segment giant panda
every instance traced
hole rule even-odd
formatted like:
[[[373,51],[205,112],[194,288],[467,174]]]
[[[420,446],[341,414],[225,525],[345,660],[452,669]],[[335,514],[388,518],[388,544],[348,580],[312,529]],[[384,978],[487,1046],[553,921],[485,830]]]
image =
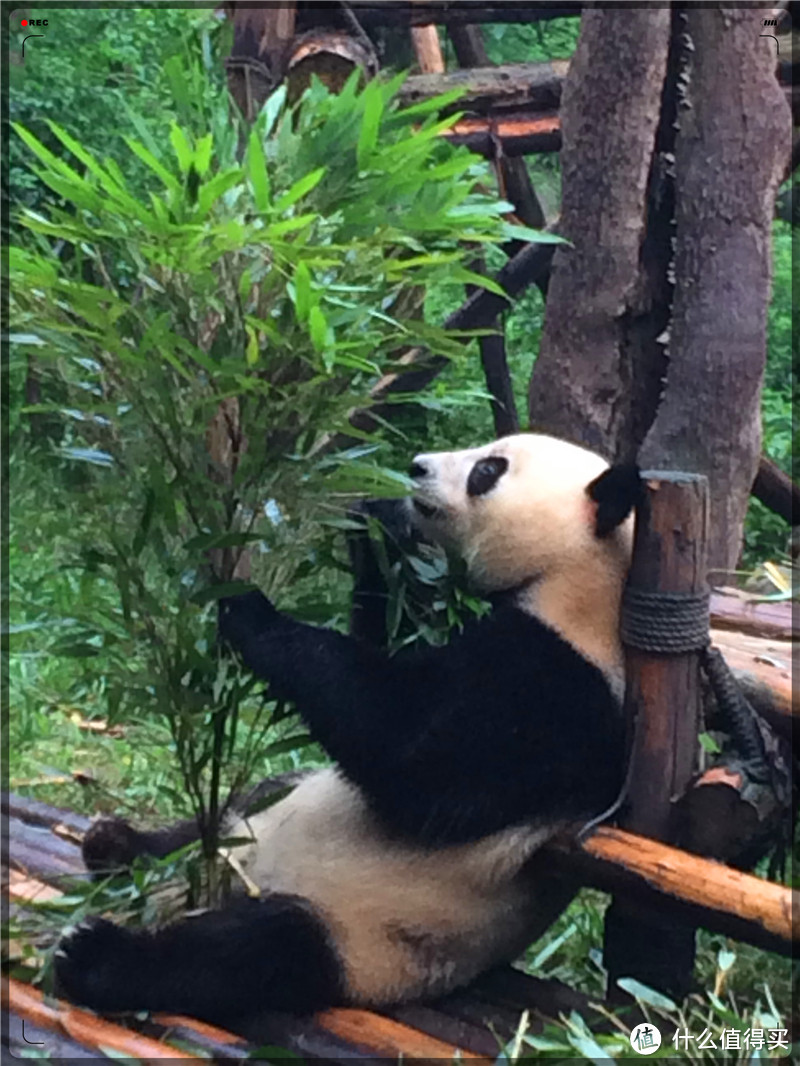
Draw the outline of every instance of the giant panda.
[[[57,987],[71,1000],[102,1011],[147,1009],[183,1013],[236,1029],[263,1009],[305,1012],[336,1005],[377,1006],[443,995],[499,963],[512,960],[550,925],[576,889],[551,870],[539,849],[557,830],[597,815],[614,802],[621,785],[624,745],[620,703],[624,664],[618,633],[620,599],[631,555],[632,515],[641,483],[635,467],[612,467],[588,449],[534,433],[510,436],[476,449],[417,455],[410,469],[416,488],[407,506],[420,533],[462,557],[471,583],[495,604],[491,613],[467,625],[443,647],[417,647],[392,657],[369,643],[292,620],[256,590],[222,602],[220,635],[280,698],[291,700],[335,765],[307,776],[285,799],[231,827],[238,863],[262,893],[155,929],[137,930],[94,918],[63,935],[55,955]],[[157,852],[156,839],[128,828],[132,848]]]

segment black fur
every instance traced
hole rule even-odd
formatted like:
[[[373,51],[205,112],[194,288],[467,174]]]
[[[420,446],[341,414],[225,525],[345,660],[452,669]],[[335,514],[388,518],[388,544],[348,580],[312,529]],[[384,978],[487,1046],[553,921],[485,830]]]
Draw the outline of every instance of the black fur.
[[[508,468],[508,460],[501,456],[495,456],[478,460],[472,467],[467,480],[467,495],[472,498],[484,495],[492,489]]]
[[[201,832],[196,818],[186,819],[156,830],[137,830],[124,819],[116,816],[103,816],[92,823],[82,840],[82,855],[85,865],[96,881],[110,875],[129,871],[137,858],[165,858],[182,848],[201,839]],[[274,775],[258,783],[243,794],[231,793],[225,803],[224,810],[246,815],[255,813],[264,808],[265,801],[274,802],[280,793],[288,794],[310,771],[300,770]]]
[[[611,467],[588,485],[587,492],[590,498],[597,503],[595,526],[595,533],[600,538],[607,536],[625,520],[634,508],[641,505],[645,497],[639,468],[634,464],[625,464]]]
[[[197,819],[188,819],[162,829],[151,831],[137,830],[124,819],[117,817],[104,817],[93,823],[89,828],[82,842],[82,852],[85,866],[98,879],[130,868],[136,858],[146,856],[163,858],[200,838]]]
[[[91,919],[63,938],[55,955],[56,989],[75,1002],[104,1012],[134,1009],[177,1012],[236,1029],[245,1020],[265,1009],[304,1013],[344,1001],[340,963],[323,924],[304,901],[288,895],[273,895],[261,900],[242,900],[222,910],[205,912],[153,931],[127,929],[102,919]]]
[[[394,657],[336,632],[299,623],[277,611],[259,591],[221,602],[220,637],[240,652],[248,668],[269,681],[273,695],[293,701],[315,737],[365,795],[389,832],[425,846],[465,843],[529,819],[578,818],[601,811],[615,799],[621,783],[622,738],[620,713],[602,673],[545,624],[512,606],[501,607],[489,617],[473,623],[442,648],[418,648]]]
[[[369,500],[359,504],[350,511],[349,517],[361,527],[348,532],[347,545],[354,582],[350,623],[350,632],[354,637],[379,647],[385,647],[388,641],[386,614],[388,595],[383,567],[393,565],[401,556],[412,553],[419,540],[411,527],[406,500]],[[369,518],[377,522],[383,535],[381,543],[383,559],[379,558],[379,551],[371,535],[368,523]]]

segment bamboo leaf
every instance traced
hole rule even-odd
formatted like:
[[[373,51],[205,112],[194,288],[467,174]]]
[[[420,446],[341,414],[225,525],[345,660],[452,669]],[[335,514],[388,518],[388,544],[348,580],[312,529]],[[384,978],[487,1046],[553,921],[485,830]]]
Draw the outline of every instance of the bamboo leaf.
[[[170,131],[169,138],[181,171],[187,172],[192,164],[194,154],[185,132],[177,123],[173,121],[170,126]]]
[[[258,363],[260,354],[257,333],[250,325],[246,325],[247,341],[245,354],[246,362],[249,367],[253,367]]]
[[[678,1008],[672,999],[633,978],[621,978],[616,981],[619,987],[637,1000],[655,1008],[667,1011],[676,1011]]]
[[[180,182],[142,143],[130,137],[125,136],[125,142],[129,149],[158,176],[170,192],[177,194],[180,190]]]
[[[562,244],[571,245],[567,239],[555,233],[536,229],[515,223],[505,222],[502,226],[502,232],[505,239],[510,240],[518,240],[540,244]]]
[[[294,299],[296,316],[299,322],[304,323],[308,320],[312,304],[311,283],[309,268],[305,262],[301,261],[295,270],[294,277]]]
[[[261,112],[259,116],[261,133],[262,138],[266,139],[271,134],[277,119],[286,102],[287,88],[285,82],[274,92],[270,94],[264,104]]]
[[[310,308],[309,315],[309,334],[315,351],[319,354],[323,353],[327,345],[328,324],[324,314],[319,306],[316,305]]]
[[[254,202],[259,211],[268,212],[270,205],[270,185],[262,143],[257,129],[253,129],[249,138],[247,158],[247,170],[253,193]]]
[[[203,177],[208,171],[210,164],[213,146],[213,134],[209,133],[198,140],[194,155],[194,166],[199,176]]]
[[[364,111],[356,151],[358,167],[362,169],[366,168],[377,146],[379,129],[384,109],[384,104],[379,82],[372,82],[363,93]]]
[[[228,190],[241,180],[242,172],[240,168],[236,167],[217,174],[206,183],[201,186],[198,195],[198,209],[201,214],[206,214],[217,200]]]
[[[285,210],[313,190],[319,183],[326,171],[326,167],[320,167],[300,179],[274,203],[274,210],[279,213]]]

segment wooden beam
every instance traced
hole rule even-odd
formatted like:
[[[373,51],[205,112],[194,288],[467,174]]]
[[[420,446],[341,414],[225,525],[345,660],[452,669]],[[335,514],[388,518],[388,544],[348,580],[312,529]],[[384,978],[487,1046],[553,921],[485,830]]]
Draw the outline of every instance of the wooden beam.
[[[394,0],[390,3],[373,0],[352,0],[351,7],[364,26],[403,26],[435,23],[447,25],[492,22],[515,23],[530,23],[580,14],[581,3],[568,1],[563,3],[505,2],[476,3],[472,0],[428,0],[422,3],[411,0]]]
[[[489,67],[490,63],[480,26],[453,24],[448,27],[448,35],[453,45],[459,65],[463,68]]]
[[[15,979],[3,979],[1,996],[3,1006],[42,1028],[65,1036],[86,1047],[97,1050],[105,1048],[127,1058],[138,1059],[146,1062],[152,1059],[169,1059],[198,1061],[197,1056],[160,1042],[62,1002],[46,1002],[41,992]]]
[[[498,332],[478,338],[481,361],[488,390],[492,398],[491,403],[496,437],[501,437],[519,432],[519,422],[506,350],[503,324],[498,322]],[[493,160],[500,198],[512,203],[516,216],[528,226],[544,227],[544,216],[535,193],[523,157],[509,158],[499,151]],[[464,68],[472,68],[489,62],[480,26],[449,27],[449,35],[454,47],[458,63]],[[481,275],[486,272],[485,257],[479,256],[472,269]],[[474,291],[469,287],[467,293]]]
[[[564,81],[569,68],[569,60],[554,60],[545,62],[512,64],[497,66],[472,67],[438,74],[424,73],[408,77],[399,92],[399,98],[404,106],[410,106],[446,92],[460,89],[464,95],[450,107],[450,111],[465,111],[476,114],[487,114],[500,110],[516,109],[526,111],[555,111],[559,107]],[[475,27],[466,27],[462,29],[478,29]]]
[[[585,884],[638,901],[648,909],[658,910],[665,918],[702,926],[713,931],[787,956],[800,941],[800,893],[708,859],[693,855],[666,844],[618,828],[601,827],[579,845],[556,842],[547,846],[555,858],[572,875],[578,876]],[[646,954],[649,946],[644,942],[640,949]]]
[[[712,644],[719,649],[730,668],[734,671],[737,681],[754,710],[778,733],[792,743],[800,754],[800,703],[798,699],[797,684],[792,677],[793,644],[787,640],[770,640],[749,635],[738,630],[712,629],[710,633]]]
[[[503,154],[510,156],[520,156],[537,153],[558,152],[561,146],[561,123],[557,113],[526,113],[507,117],[492,116],[461,119],[442,135],[452,143],[469,149],[488,158],[495,158],[500,144]]]
[[[737,590],[716,589],[711,598],[711,623],[720,629],[729,629],[767,639],[790,640],[799,636],[792,603],[760,601],[739,594]]]
[[[327,1032],[376,1057],[395,1060],[428,1062],[432,1060],[452,1061],[458,1052],[457,1048],[399,1022],[375,1014],[369,1011],[354,1009],[332,1009],[315,1015],[315,1022]],[[470,1052],[461,1051],[461,1058],[490,1066],[495,1058],[486,1058]]]

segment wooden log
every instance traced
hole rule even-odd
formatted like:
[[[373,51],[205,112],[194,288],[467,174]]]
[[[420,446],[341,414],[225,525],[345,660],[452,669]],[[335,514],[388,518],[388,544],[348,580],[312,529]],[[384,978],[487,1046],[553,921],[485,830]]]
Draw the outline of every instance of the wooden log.
[[[785,955],[790,953],[800,937],[800,893],[731,868],[718,862],[688,853],[671,846],[618,828],[600,827],[580,844],[555,842],[547,846],[556,861],[588,885],[638,901],[648,910],[655,909],[669,920],[701,925],[710,930]],[[643,954],[649,948],[646,942],[641,945]]]
[[[64,841],[44,827],[29,826],[10,818],[7,823],[9,838],[8,862],[17,869],[52,884],[59,884],[65,877],[80,876],[84,869],[78,848]]]
[[[487,67],[491,66],[480,26],[471,24],[467,25],[454,24],[447,27],[448,35],[453,45],[459,65],[463,68],[472,68]]]
[[[31,825],[40,825],[51,828],[60,823],[78,834],[83,834],[90,826],[90,819],[65,808],[58,808],[27,796],[4,792],[0,796],[0,812],[19,819]]]
[[[626,829],[668,842],[674,833],[672,801],[684,792],[695,770],[701,694],[698,650],[672,654],[654,654],[630,646],[626,648],[626,686],[625,709],[628,721],[635,724],[626,808],[621,822]],[[708,482],[704,476],[669,472],[644,473],[647,497],[638,514],[629,588],[642,593],[701,594],[706,588],[706,547],[708,532]],[[694,960],[695,928],[666,920],[663,914],[616,897],[606,915],[604,961],[609,977],[609,996],[618,998],[617,979],[632,976],[651,986],[679,996],[688,992]]]
[[[162,1014],[149,1015],[145,1020],[137,1020],[137,1029],[162,1043],[173,1044],[196,1049],[207,1059],[218,1062],[252,1060],[252,1046],[243,1038],[213,1025],[185,1016]]]
[[[776,732],[800,746],[800,728],[795,732],[797,720],[800,716],[800,705],[792,675],[793,645],[787,641],[772,641],[730,630],[712,628],[710,635],[712,644],[720,650],[729,666],[734,671],[746,697],[754,708]]]
[[[711,624],[720,629],[733,630],[766,639],[781,640],[795,639],[798,635],[798,629],[795,620],[792,602],[777,602],[761,601],[744,596],[736,590],[727,590],[720,588],[711,593]]]
[[[410,27],[412,43],[419,68],[422,75],[443,75],[445,70],[445,63],[435,23]]]
[[[4,886],[7,897],[13,902],[19,903],[44,902],[60,897],[63,893],[56,887],[33,877],[29,877],[17,870],[11,868],[8,872],[7,882]]]
[[[420,1061],[435,1060],[452,1061],[458,1050],[455,1046],[429,1036],[401,1023],[364,1010],[350,1009],[334,1009],[315,1015],[315,1022],[326,1031],[364,1051],[378,1057],[395,1060],[401,1058],[405,1061]],[[486,1058],[468,1051],[461,1051],[461,1058],[490,1065],[495,1058]]]
[[[377,26],[404,26],[434,23],[447,25],[492,22],[515,23],[529,23],[570,16],[578,16],[582,6],[580,2],[545,3],[519,2],[506,2],[476,3],[472,0],[428,0],[424,3],[413,0],[395,0],[391,3],[379,0],[353,0],[351,7],[361,23],[366,27]]]
[[[45,1029],[17,1015],[12,1014],[8,1016],[7,1033],[7,1046],[12,1058],[23,1060],[41,1056],[46,1061],[62,1063],[83,1060],[98,1061],[98,1052],[64,1036]]]
[[[493,161],[498,178],[500,195],[513,204],[515,214],[525,225],[535,228],[544,228],[546,221],[545,213],[534,189],[524,158],[518,157],[509,157],[499,153]],[[481,67],[495,71],[500,68],[491,67],[480,25],[450,26],[448,31],[458,62],[462,68],[474,70]],[[509,255],[515,254],[523,246],[519,245],[508,249]]]
[[[492,116],[461,119],[441,135],[452,143],[469,149],[488,158],[495,158],[498,142],[502,147],[503,153],[509,156],[519,156],[537,153],[558,152],[561,146],[561,133],[560,120],[557,113],[526,112],[513,116]]]
[[[491,1018],[492,1011],[487,1011],[487,1016],[480,1016],[479,1025],[474,1020],[451,1016],[443,1012],[437,1005],[435,1009],[425,1005],[414,1005],[390,1009],[384,1012],[392,1019],[466,1051],[495,1059],[502,1041],[512,1038],[516,1025],[496,1025],[496,1018]],[[494,1033],[487,1025],[494,1021]],[[514,1017],[518,1023],[519,1015],[515,1013]]]
[[[462,96],[449,110],[485,115],[506,109],[517,111],[555,111],[559,107],[564,81],[569,68],[569,60],[553,60],[544,62],[479,67],[475,66],[446,73],[425,73],[408,77],[400,90],[399,99],[405,107],[456,89],[462,90]]]
[[[683,793],[695,769],[701,701],[698,651],[667,655],[626,648],[626,713],[636,726],[625,828],[664,840],[670,839],[671,800]],[[644,473],[649,501],[638,518],[629,588],[647,593],[701,594],[706,588],[706,542],[708,531],[708,490],[706,478],[700,475],[665,472]]]
[[[2,979],[2,1005],[40,1028],[65,1036],[83,1046],[99,1050],[106,1048],[125,1057],[146,1061],[168,1059],[200,1061],[198,1056],[157,1041],[92,1014],[59,1001],[46,1003],[41,992],[15,979]]]
[[[358,38],[347,33],[333,30],[311,30],[292,41],[291,53],[286,64],[287,97],[290,103],[296,102],[311,83],[312,77],[316,77],[334,93],[341,91],[354,69],[361,69],[366,80],[372,78],[379,69],[377,56],[369,39],[365,37]]]

